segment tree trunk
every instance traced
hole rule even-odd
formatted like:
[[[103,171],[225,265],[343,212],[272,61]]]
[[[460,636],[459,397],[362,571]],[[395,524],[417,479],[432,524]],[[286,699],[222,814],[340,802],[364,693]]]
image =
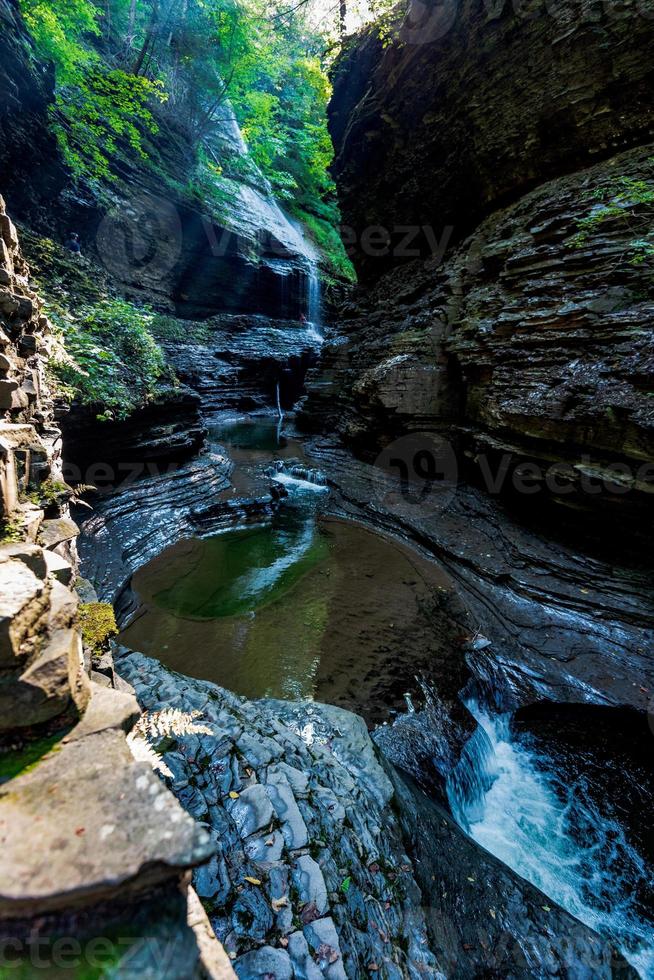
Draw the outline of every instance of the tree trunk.
[[[158,0],[153,0],[151,18],[147,29],[145,38],[137,59],[133,68],[133,74],[138,75],[140,74],[150,46],[153,41],[157,25],[158,17]]]

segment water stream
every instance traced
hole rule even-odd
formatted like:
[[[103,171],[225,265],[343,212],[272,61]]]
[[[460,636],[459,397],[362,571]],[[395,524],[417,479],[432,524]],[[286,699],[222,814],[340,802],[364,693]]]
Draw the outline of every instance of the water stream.
[[[479,725],[449,783],[448,793],[454,817],[472,838],[569,912],[602,935],[615,942],[644,980],[654,979],[654,923],[644,903],[654,884],[653,871],[628,837],[608,797],[599,806],[582,778],[574,778],[555,756],[549,757],[525,736],[516,735],[511,731],[510,716],[488,714],[475,700],[467,704]]]
[[[307,279],[307,318],[308,322],[307,327],[311,339],[323,341],[324,337],[324,332],[322,310],[322,285],[317,266],[315,263],[311,263]]]

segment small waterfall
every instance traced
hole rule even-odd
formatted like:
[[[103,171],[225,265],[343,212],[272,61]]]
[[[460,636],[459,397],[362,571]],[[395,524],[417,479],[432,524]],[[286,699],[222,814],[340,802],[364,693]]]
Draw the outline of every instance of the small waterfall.
[[[293,463],[288,463],[282,460],[276,460],[266,471],[267,475],[283,483],[294,483],[315,490],[327,490],[327,480],[325,476],[320,470]]]
[[[317,265],[312,262],[309,267],[307,278],[307,295],[306,302],[307,310],[308,330],[313,339],[322,341],[324,339],[322,317],[322,286]]]
[[[276,403],[278,414],[280,421],[283,420],[284,416],[283,411],[281,406],[280,385],[279,380],[276,384]]]
[[[479,725],[448,781],[448,795],[454,818],[474,840],[580,920],[616,944],[644,980],[654,980],[654,929],[635,896],[652,888],[651,871],[627,839],[619,821],[610,813],[610,801],[601,812],[578,781],[569,782],[565,772],[555,772],[555,762],[532,751],[527,740],[512,738],[508,716],[488,714],[475,700],[467,704]]]

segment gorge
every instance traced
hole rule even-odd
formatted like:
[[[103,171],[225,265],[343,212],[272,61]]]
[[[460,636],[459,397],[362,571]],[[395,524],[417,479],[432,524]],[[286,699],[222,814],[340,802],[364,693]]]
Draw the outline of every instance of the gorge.
[[[77,176],[60,135],[62,85],[38,45],[34,4],[0,0],[0,520],[0,977],[298,978],[654,978],[654,858],[652,495],[654,491],[654,174],[652,16],[646,5],[436,3],[374,5],[370,21],[336,43],[327,113],[341,223],[334,247],[324,198],[294,210],[287,169],[265,167],[269,147],[237,86],[203,135],[200,177],[182,118],[183,61],[156,31],[143,50],[161,45],[172,110],[155,106],[156,130],[139,121],[140,154],[119,137],[107,156],[114,175]],[[113,28],[99,11],[95,50],[115,68]],[[309,63],[310,30],[303,21],[281,41]],[[282,152],[285,168],[316,120],[306,116]],[[284,89],[246,76],[257,97]],[[273,57],[258,36],[258,71]],[[308,93],[313,68],[297,86]]]

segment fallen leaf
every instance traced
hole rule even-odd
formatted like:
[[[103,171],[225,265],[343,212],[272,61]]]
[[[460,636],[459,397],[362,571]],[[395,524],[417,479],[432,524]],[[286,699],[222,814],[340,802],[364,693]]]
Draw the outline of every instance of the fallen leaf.
[[[546,912],[550,912],[551,910],[551,908],[549,906],[545,905],[541,908]]]
[[[281,946],[284,948],[288,947],[289,942],[288,938],[285,937],[281,937],[279,941]]]
[[[351,885],[351,877],[347,876],[342,882],[340,887],[343,892],[346,893],[348,892]]]
[[[373,962],[368,965],[368,970],[371,972],[378,971],[379,969],[379,965],[375,962]]]
[[[287,896],[283,896],[278,899],[272,899],[271,904],[272,907],[275,912],[279,911],[282,908],[288,906],[289,901]]]
[[[316,905],[313,903],[307,903],[302,909],[300,915],[303,924],[307,925],[321,917]]]
[[[258,879],[250,876],[244,876],[244,880],[251,884],[256,886],[260,886],[262,882]]]
[[[240,794],[234,791],[230,791],[229,796],[232,799],[238,799]]]
[[[340,957],[340,953],[327,943],[322,943],[318,948],[316,952],[316,960],[326,960],[330,964],[335,963]]]
[[[494,909],[490,909],[489,911],[492,918],[495,919],[496,917],[496,913]]]
[[[78,827],[75,831],[75,835],[79,836],[83,835],[85,832],[85,828],[83,827]]]
[[[476,879],[473,877],[468,877],[467,880],[472,883],[475,883]]]

